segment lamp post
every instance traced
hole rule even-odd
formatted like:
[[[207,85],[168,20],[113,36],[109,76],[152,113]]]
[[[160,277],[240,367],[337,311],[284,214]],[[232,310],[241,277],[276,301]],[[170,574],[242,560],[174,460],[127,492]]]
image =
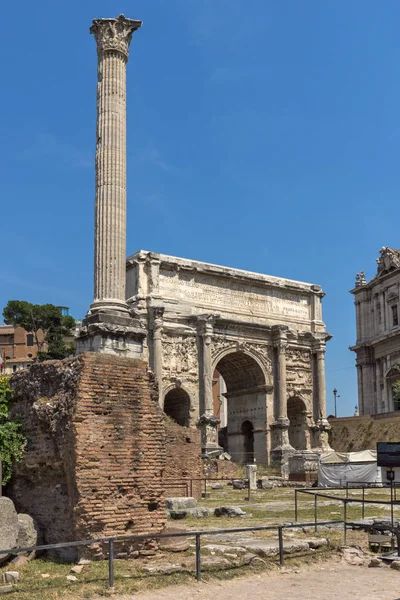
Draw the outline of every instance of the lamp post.
[[[337,392],[337,391],[336,387],[333,391],[334,397],[334,413],[336,419],[337,417],[337,398],[340,398],[340,396]]]

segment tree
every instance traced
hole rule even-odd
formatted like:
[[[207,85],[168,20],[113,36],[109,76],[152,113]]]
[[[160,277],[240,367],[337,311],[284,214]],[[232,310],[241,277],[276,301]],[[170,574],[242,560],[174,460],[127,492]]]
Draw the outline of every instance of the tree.
[[[0,480],[0,484],[5,485],[11,477],[13,463],[22,461],[23,454],[23,448],[26,440],[21,431],[21,424],[10,419],[9,414],[9,409],[12,399],[12,391],[9,385],[9,377],[4,376],[0,376],[0,454],[2,465],[2,483]]]
[[[22,327],[27,331],[33,334],[38,350],[38,360],[53,359],[61,359],[75,352],[74,343],[66,343],[65,337],[71,335],[71,330],[75,324],[75,320],[70,316],[63,316],[61,310],[57,306],[50,304],[38,305],[32,304],[26,301],[10,300],[3,311],[4,320],[6,324]]]

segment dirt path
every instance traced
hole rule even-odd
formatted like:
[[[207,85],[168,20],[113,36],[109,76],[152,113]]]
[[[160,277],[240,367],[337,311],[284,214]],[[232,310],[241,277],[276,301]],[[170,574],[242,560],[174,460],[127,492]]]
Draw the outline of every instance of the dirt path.
[[[295,572],[290,570],[272,574],[264,574],[232,580],[176,586],[132,596],[115,596],[113,600],[186,600],[190,599],[213,600],[247,600],[320,600],[400,600],[400,572],[387,568],[371,568],[347,565],[333,562],[320,567]]]

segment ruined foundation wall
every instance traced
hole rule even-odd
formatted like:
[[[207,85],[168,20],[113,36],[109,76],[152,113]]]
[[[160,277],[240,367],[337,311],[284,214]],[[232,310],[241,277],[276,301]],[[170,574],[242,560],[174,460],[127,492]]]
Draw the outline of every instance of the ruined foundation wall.
[[[168,497],[177,496],[184,496],[186,492],[185,486],[181,485],[177,486],[170,485],[171,482],[179,482],[191,478],[198,479],[204,477],[203,470],[201,435],[199,430],[192,428],[182,427],[168,420],[165,425],[166,431],[166,461],[163,479],[168,482],[165,492]],[[201,483],[193,481],[191,491],[188,487],[188,494],[192,493],[194,497],[201,498]]]
[[[83,539],[104,536],[160,532],[166,522],[164,493],[161,478],[165,463],[165,435],[163,414],[158,405],[156,383],[145,362],[94,353],[87,353],[73,359],[35,364],[29,370],[16,374],[10,382],[17,395],[12,414],[19,414],[28,440],[23,462],[17,466],[9,491],[19,510],[30,513],[38,522],[46,543]]]
[[[376,450],[376,443],[379,441],[387,441],[398,442],[400,439],[400,412],[387,413],[354,417],[334,418],[328,419],[332,429],[329,433],[329,443],[334,450],[344,452],[359,451],[367,449]]]

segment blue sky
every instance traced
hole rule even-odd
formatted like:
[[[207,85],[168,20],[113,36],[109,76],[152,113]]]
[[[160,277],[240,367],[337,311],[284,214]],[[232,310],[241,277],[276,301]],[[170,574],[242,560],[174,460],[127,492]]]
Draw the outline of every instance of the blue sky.
[[[399,248],[398,205],[400,182],[399,164],[400,50],[399,38],[400,2],[391,0],[379,3],[374,0],[201,0],[69,1],[68,5],[46,1],[35,3],[20,0],[17,13],[9,2],[2,9],[2,93],[0,97],[0,175],[1,221],[0,308],[12,299],[68,305],[74,317],[83,317],[92,298],[96,45],[88,31],[92,18],[123,14],[145,22],[134,36],[128,68],[128,254],[142,248],[320,284],[325,291],[324,318],[334,338],[328,345],[327,362],[328,411],[332,413],[332,389],[336,386],[340,394],[338,415],[352,414],[357,400],[354,356],[347,347],[355,342],[353,297],[348,293],[357,272],[364,268],[369,279],[375,274],[375,260],[382,244]]]

